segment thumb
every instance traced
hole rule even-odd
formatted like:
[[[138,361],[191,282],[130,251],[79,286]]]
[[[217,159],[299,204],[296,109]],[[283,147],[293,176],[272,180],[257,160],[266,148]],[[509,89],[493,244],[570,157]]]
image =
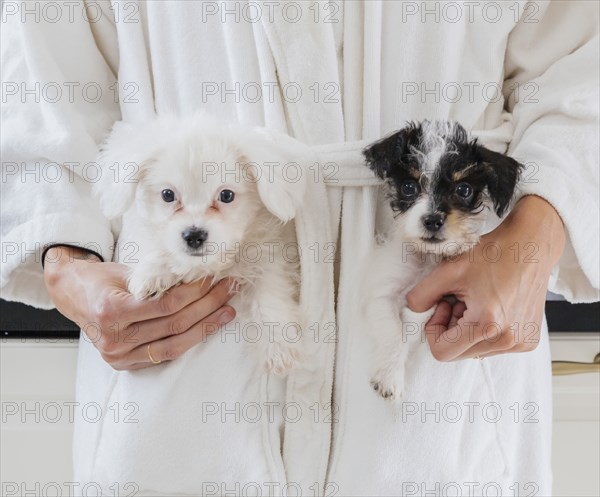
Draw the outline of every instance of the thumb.
[[[456,293],[458,286],[458,273],[454,263],[446,262],[438,266],[412,289],[406,296],[408,307],[415,312],[423,312],[429,309],[439,302],[444,295]]]

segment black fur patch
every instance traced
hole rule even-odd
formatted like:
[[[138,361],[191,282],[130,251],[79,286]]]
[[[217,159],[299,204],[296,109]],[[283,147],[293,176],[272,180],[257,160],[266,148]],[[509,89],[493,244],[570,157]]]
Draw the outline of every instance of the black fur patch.
[[[392,210],[400,212],[406,212],[424,191],[430,195],[435,212],[447,213],[456,210],[466,213],[476,211],[481,208],[486,190],[498,216],[502,216],[510,203],[523,166],[515,160],[505,155],[494,152],[478,144],[476,139],[471,140],[466,130],[458,124],[441,121],[424,121],[420,123],[408,123],[406,127],[368,146],[363,152],[368,167],[380,178],[387,181],[390,187]],[[403,194],[403,184],[416,180],[421,193],[408,197]],[[457,194],[457,186],[462,183],[469,185],[473,193],[468,199]],[[436,159],[436,164],[425,164],[431,152]],[[427,170],[433,166],[433,172]]]

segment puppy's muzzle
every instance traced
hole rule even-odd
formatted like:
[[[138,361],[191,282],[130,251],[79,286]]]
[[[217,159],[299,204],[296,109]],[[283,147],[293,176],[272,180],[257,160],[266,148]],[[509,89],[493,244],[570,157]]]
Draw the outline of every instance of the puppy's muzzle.
[[[434,233],[438,232],[441,229],[445,222],[445,215],[440,213],[436,213],[434,214],[430,214],[422,218],[422,222],[424,226],[429,232]]]
[[[208,238],[208,232],[202,229],[191,227],[184,230],[181,235],[184,240],[189,248],[193,249],[197,249],[201,247]]]

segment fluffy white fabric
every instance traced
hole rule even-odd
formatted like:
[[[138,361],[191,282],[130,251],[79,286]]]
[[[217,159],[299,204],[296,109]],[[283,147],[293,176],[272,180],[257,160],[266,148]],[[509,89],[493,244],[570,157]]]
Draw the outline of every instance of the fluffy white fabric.
[[[556,206],[568,229],[569,245],[555,272],[551,288],[578,302],[598,299],[598,227],[597,92],[597,2],[536,2],[535,23],[524,1],[500,3],[484,15],[485,1],[470,16],[466,6],[456,22],[422,13],[425,4],[407,2],[421,10],[410,15],[405,3],[374,1],[337,3],[337,13],[318,1],[319,17],[302,2],[300,18],[292,23],[284,1],[269,15],[268,2],[255,2],[264,14],[257,22],[222,22],[221,15],[204,15],[199,2],[134,2],[116,23],[107,3],[98,22],[88,23],[78,14],[73,22],[20,22],[19,14],[8,16],[2,30],[3,79],[18,82],[98,82],[105,91],[95,104],[82,100],[22,104],[18,95],[3,104],[3,161],[38,170],[51,160],[76,171],[75,180],[52,183],[12,174],[2,183],[2,297],[49,308],[51,304],[42,283],[38,244],[57,241],[96,243],[108,259],[113,241],[109,225],[89,196],[90,177],[68,162],[86,163],[95,159],[96,145],[114,121],[143,122],[157,112],[184,115],[201,108],[225,119],[285,132],[307,145],[320,146],[339,168],[311,176],[304,205],[296,217],[296,235],[302,249],[300,303],[315,331],[318,346],[300,370],[292,372],[284,388],[261,377],[241,351],[216,340],[191,351],[189,359],[167,365],[159,384],[125,374],[117,378],[88,341],[82,340],[77,401],[107,404],[123,383],[138,391],[118,400],[139,402],[143,423],[78,423],[75,438],[77,480],[111,484],[116,481],[145,481],[137,496],[159,492],[198,494],[205,474],[230,482],[272,480],[302,487],[307,494],[390,495],[454,483],[477,482],[476,496],[490,480],[504,487],[534,481],[540,495],[550,495],[550,377],[547,333],[534,353],[447,364],[434,361],[425,343],[413,355],[406,398],[430,410],[435,403],[498,402],[505,413],[497,423],[488,422],[479,410],[472,422],[464,416],[454,424],[413,415],[404,422],[371,392],[368,380],[368,349],[364,334],[351,315],[360,301],[360,262],[369,256],[374,232],[384,232],[390,223],[376,183],[359,171],[361,142],[374,140],[414,118],[454,119],[486,136],[523,162],[534,161],[532,180],[522,184],[522,192],[539,194]],[[182,434],[196,431],[202,422],[196,413],[201,401],[271,401],[299,406],[302,417],[284,422],[283,412],[269,425],[228,425],[228,438],[219,438],[220,426],[200,446],[182,437],[172,439],[160,459],[145,458],[147,444],[165,442],[165,427],[178,422]],[[513,422],[510,407],[535,404],[539,423]],[[189,395],[189,412],[170,413],[169,395]],[[169,482],[161,469],[174,467],[182,460],[188,469]],[[242,92],[258,82],[263,91],[260,99],[243,98]],[[228,445],[227,458],[209,459],[214,447]],[[461,87],[462,97],[443,98],[442,88]],[[118,80],[121,100],[116,104],[110,87]],[[11,255],[7,241],[28,248]],[[136,22],[124,22],[124,15],[133,15]],[[136,445],[120,444],[136,436]],[[324,22],[328,13],[339,23]],[[491,84],[490,98],[482,88]]]

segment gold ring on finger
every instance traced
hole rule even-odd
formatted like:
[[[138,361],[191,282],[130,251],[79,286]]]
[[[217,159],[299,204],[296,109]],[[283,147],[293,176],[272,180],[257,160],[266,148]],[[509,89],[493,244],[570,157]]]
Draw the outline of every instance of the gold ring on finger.
[[[163,361],[159,360],[155,360],[151,354],[150,347],[150,342],[147,346],[147,354],[150,361],[154,364],[159,364]]]

